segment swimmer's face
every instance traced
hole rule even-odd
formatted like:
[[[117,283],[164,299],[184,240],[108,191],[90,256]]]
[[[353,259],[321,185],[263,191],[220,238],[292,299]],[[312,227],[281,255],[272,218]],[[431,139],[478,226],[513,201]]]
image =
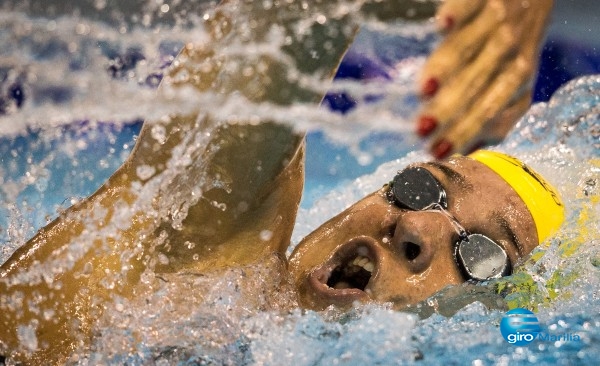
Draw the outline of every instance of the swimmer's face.
[[[345,309],[357,301],[391,302],[397,308],[422,301],[448,285],[460,284],[467,279],[455,259],[455,246],[460,237],[448,216],[437,210],[415,211],[402,209],[388,200],[389,187],[385,185],[382,189],[369,195],[323,225],[308,236],[299,244],[290,257],[290,269],[303,306],[314,309],[322,309],[332,304]],[[416,165],[429,171],[446,192],[447,210],[469,233],[486,235],[506,251],[511,266],[530,252],[538,243],[534,221],[524,203],[508,184],[486,166],[469,158],[458,157],[442,163],[425,163]]]

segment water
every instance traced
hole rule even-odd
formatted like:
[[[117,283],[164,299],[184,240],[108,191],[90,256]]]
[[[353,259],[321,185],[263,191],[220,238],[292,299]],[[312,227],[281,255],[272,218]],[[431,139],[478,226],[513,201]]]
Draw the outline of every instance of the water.
[[[417,314],[393,311],[384,306],[365,306],[343,315],[330,310],[322,313],[298,310],[286,279],[278,275],[280,262],[268,257],[261,265],[220,272],[207,277],[188,279],[189,291],[184,294],[147,276],[142,279],[160,290],[143,301],[116,299],[111,310],[97,324],[94,352],[73,358],[73,363],[184,364],[400,364],[404,363],[485,364],[537,363],[546,364],[591,364],[600,358],[600,316],[600,136],[599,109],[600,77],[590,77],[568,84],[549,102],[534,106],[499,149],[519,156],[559,187],[567,205],[567,221],[558,236],[539,247],[513,276],[475,289],[467,286],[446,292],[420,305],[417,312],[424,315],[445,304],[472,304],[455,306],[447,317],[437,314],[421,319]],[[50,19],[37,17],[40,4],[19,5],[28,12],[18,13],[11,7],[0,15],[0,96],[4,115],[0,119],[0,191],[1,261],[62,210],[93,192],[116,168],[132,148],[141,120],[199,108],[189,103],[189,95],[155,91],[163,71],[184,43],[206,37],[198,25],[199,17],[181,17],[189,8],[172,3],[167,10],[162,2],[135,3],[140,9],[124,10],[98,1],[81,5],[80,16],[70,13]],[[356,167],[375,165],[378,171],[354,180],[340,172],[341,183],[315,182],[299,213],[293,243],[331,216],[393,177],[396,171],[411,162],[428,158],[420,149],[400,159],[382,163],[391,154],[402,156],[421,145],[407,136],[410,118],[417,106],[411,83],[435,37],[428,23],[394,27],[374,24],[359,36],[355,49],[378,61],[388,77],[368,83],[344,80],[341,84],[359,100],[358,106],[346,115],[305,106],[257,108],[256,113],[279,114],[284,122],[294,120],[328,141],[323,154],[339,155],[338,165],[322,161],[319,166],[330,174],[347,168],[348,155],[334,149],[349,150]],[[535,309],[543,328],[556,334],[568,332],[580,334],[581,342],[535,342],[526,347],[509,346],[497,329],[506,308],[518,306]],[[21,331],[23,344],[36,345],[36,340],[27,327]],[[390,54],[389,49],[404,49],[402,54]],[[226,107],[240,107],[233,98]],[[376,95],[374,103],[360,103]],[[191,2],[200,9],[209,5]],[[213,99],[200,99],[209,106]]]

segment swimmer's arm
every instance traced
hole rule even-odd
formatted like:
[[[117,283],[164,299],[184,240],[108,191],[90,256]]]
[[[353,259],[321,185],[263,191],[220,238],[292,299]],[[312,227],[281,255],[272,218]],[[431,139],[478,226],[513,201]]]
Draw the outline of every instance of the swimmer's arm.
[[[267,102],[284,105],[296,102],[319,102],[324,91],[304,86],[297,79],[289,78],[287,72],[294,67],[307,74],[314,72],[323,80],[331,79],[340,60],[353,38],[357,28],[348,15],[328,19],[325,26],[312,22],[306,34],[298,34],[296,25],[306,16],[313,16],[323,9],[330,8],[327,2],[311,1],[307,11],[299,11],[287,3],[279,8],[265,9],[261,2],[227,0],[212,13],[206,24],[210,39],[202,44],[186,46],[162,82],[176,87],[180,84],[193,86],[202,92],[224,94],[240,93],[252,102]],[[80,204],[72,207],[57,220],[43,229],[9,259],[2,267],[2,275],[7,276],[20,268],[26,268],[36,261],[40,262],[81,235],[87,224],[96,220],[93,214],[94,207],[111,208],[125,197],[135,197],[130,184],[138,181],[137,172],[140,167],[148,166],[156,168],[156,174],[163,172],[173,155],[173,150],[188,136],[195,132],[202,131],[205,126],[204,121],[196,115],[190,116],[181,115],[172,117],[165,125],[166,142],[153,137],[152,128],[161,121],[145,123],[134,150],[127,161],[99,191]],[[224,55],[223,48],[234,42],[241,47],[269,41],[269,32],[282,31],[291,38],[291,43],[284,46],[284,53],[290,58],[280,60],[267,53],[254,55],[243,54]],[[280,159],[291,158],[299,155],[302,139],[290,130],[283,129],[276,141],[282,145],[290,144],[293,148],[281,148]],[[215,168],[215,172],[229,175],[236,181],[236,165],[227,163],[226,159],[222,159]],[[258,196],[261,188],[242,181],[248,194]],[[242,27],[249,22],[255,22],[254,28],[249,32]],[[245,66],[251,67],[253,72],[250,76],[242,72]],[[240,201],[222,202],[228,207],[234,207]],[[244,149],[249,146],[246,140],[238,149]],[[236,66],[239,72],[232,72],[227,68]],[[278,170],[274,169],[271,179],[278,176]],[[322,47],[327,41],[331,41],[328,48]],[[179,78],[185,73],[192,77]],[[336,32],[324,33],[335,28]]]
[[[172,244],[181,246],[188,240],[203,249],[202,235],[212,235],[208,229],[217,228],[212,238],[225,237],[231,245],[217,248],[202,265],[226,266],[246,263],[265,253],[282,253],[287,246],[302,188],[303,139],[288,127],[268,124],[269,120],[258,121],[276,135],[267,141],[236,140],[236,127],[218,130],[209,144],[223,147],[221,137],[225,137],[230,151],[237,159],[228,159],[229,154],[213,155],[208,148],[196,158],[205,160],[208,164],[192,164],[186,169],[175,170],[176,174],[150,203],[171,196],[192,197],[194,181],[189,177],[202,177],[205,169],[213,179],[217,174],[235,183],[231,195],[228,189],[206,193],[190,210],[182,230],[174,230],[171,222],[159,222],[164,218],[154,216],[167,208],[140,206],[134,184],[141,181],[136,173],[143,167],[155,168],[155,176],[166,172],[177,147],[193,147],[194,140],[182,145],[189,136],[210,132],[206,127],[214,124],[210,111],[201,111],[201,115],[177,115],[163,125],[167,138],[163,141],[151,132],[161,121],[147,122],[129,159],[100,190],[83,202],[69,209],[55,221],[39,232],[0,268],[0,339],[9,350],[18,350],[17,326],[33,326],[40,347],[29,360],[48,362],[66,357],[79,344],[89,344],[90,327],[102,313],[104,304],[112,301],[114,293],[127,298],[145,269],[150,265],[173,266],[162,270],[175,271],[194,261],[194,251],[171,252],[156,243],[163,229],[173,236]],[[323,5],[330,10],[329,2],[309,2],[316,7],[306,14],[290,8],[264,10],[261,1],[245,2],[229,1],[215,11],[208,23],[210,40],[202,45],[185,47],[164,83],[192,85],[202,92],[226,95],[238,93],[254,103],[268,102],[278,106],[296,103],[319,103],[326,88],[313,88],[290,76],[289,72],[294,71],[326,81],[331,79],[357,28],[351,16],[329,17],[326,24],[310,23],[310,32],[300,36],[295,27],[307,15],[314,17]],[[284,46],[285,58],[279,59],[268,53],[252,55],[246,52],[238,56],[225,52],[232,41],[244,46],[260,43],[270,45],[269,37],[281,35],[281,31],[291,37],[291,43]],[[251,179],[261,158],[273,168],[259,180]],[[27,282],[27,275],[38,270],[45,274],[38,282]],[[255,28],[248,33],[243,27],[246,20],[255,20]],[[232,126],[253,126],[253,120],[237,120]],[[167,265],[160,262],[159,252],[171,256]],[[223,207],[229,210],[225,216],[219,214]],[[180,79],[186,72],[193,77]],[[243,73],[249,66],[253,73]],[[247,169],[239,169],[241,164],[247,164]],[[13,297],[22,303],[11,303]],[[30,308],[38,299],[42,302]],[[44,311],[53,313],[46,318]]]
[[[277,106],[299,103],[319,103],[345,52],[351,43],[363,17],[353,13],[339,14],[334,2],[308,1],[307,9],[300,9],[298,2],[265,9],[262,2],[225,1],[207,20],[211,43],[186,47],[164,82],[176,84],[181,80],[203,92],[242,95],[251,103],[268,103]],[[214,156],[208,165],[208,170],[216,172],[230,182],[227,190],[217,188],[204,193],[203,199],[191,208],[182,230],[174,232],[167,225],[163,226],[177,242],[204,243],[191,250],[170,248],[169,263],[161,270],[174,271],[197,254],[198,258],[211,258],[206,261],[195,261],[196,268],[226,266],[253,260],[264,254],[263,250],[283,254],[288,244],[302,185],[303,176],[302,165],[301,136],[284,125],[271,124],[267,129],[278,137],[252,143],[248,139],[233,138],[227,130],[247,129],[244,136],[257,128],[247,125],[248,119],[233,119],[234,126],[218,130],[213,141],[218,141],[224,137],[226,148],[219,147],[222,158]],[[196,118],[176,117],[166,126],[168,139],[161,147],[151,135],[152,122],[145,125],[130,160],[132,167],[144,165],[159,166],[169,159],[172,148],[178,145],[195,130],[218,122],[208,113],[201,122]],[[255,53],[255,48],[284,39],[281,54]],[[403,2],[388,1],[377,4],[388,8],[372,7],[368,16],[375,15],[375,9],[395,10],[395,14],[404,14]],[[225,56],[219,53],[219,47],[232,44],[239,48],[250,47],[253,53],[242,52]],[[240,167],[256,168],[257,161],[261,163],[261,174],[250,179],[251,172]],[[264,126],[273,121],[264,118],[258,121]],[[214,236],[206,236],[206,232],[219,232]],[[253,24],[252,31],[244,28],[249,24]],[[379,12],[389,17],[393,13]],[[193,79],[181,75],[196,75]],[[197,70],[210,70],[202,74]],[[266,163],[273,169],[268,171]],[[227,243],[227,250],[221,243]]]
[[[225,123],[217,114],[222,109],[216,105],[217,111],[201,110],[199,116],[175,116],[166,124],[162,124],[168,138],[160,142],[153,137],[152,128],[161,122],[147,121],[127,164],[132,177],[139,166],[153,166],[158,174],[163,172],[175,149],[187,144],[186,139],[197,133],[211,133],[208,149],[195,159],[206,160],[206,164],[175,176],[170,191],[180,193],[191,201],[193,197],[180,188],[192,176],[198,176],[197,169],[204,169],[206,179],[222,182],[212,189],[199,191],[201,195],[190,207],[181,229],[173,230],[170,222],[164,222],[156,233],[167,232],[171,245],[158,247],[156,251],[168,259],[168,263],[157,265],[157,271],[174,272],[193,266],[194,270],[242,265],[272,253],[284,254],[289,242],[303,185],[303,137],[289,125],[281,124],[269,115],[251,118],[253,108],[264,102],[274,110],[293,103],[316,104],[320,102],[341,59],[356,33],[357,26],[349,16],[329,17],[324,25],[319,23],[317,17],[322,10],[331,11],[330,6],[311,2],[307,9],[296,9],[299,3],[290,4],[282,2],[280,7],[265,9],[262,2],[226,1],[210,15],[206,23],[211,42],[186,46],[163,81],[170,86],[191,85],[206,95],[237,95],[247,99],[247,109]],[[277,42],[282,42],[281,46],[271,50]],[[244,27],[253,24],[251,31]],[[228,52],[232,47],[238,52]],[[255,51],[263,47],[265,52]]]
[[[251,101],[257,103],[264,102],[285,105],[297,102],[318,103],[326,90],[303,86],[297,79],[288,77],[290,69],[296,69],[306,75],[316,74],[321,80],[331,80],[344,53],[351,43],[358,27],[353,14],[338,14],[334,6],[336,2],[309,1],[309,8],[300,12],[291,5],[283,5],[278,8],[265,9],[261,2],[242,2],[225,0],[206,23],[211,42],[200,45],[188,46],[183,50],[176,63],[165,78],[166,83],[192,85],[201,91],[228,94],[239,92]],[[202,121],[194,116],[175,116],[166,126],[167,141],[163,143],[152,136],[152,127],[159,123],[146,122],[133,152],[128,160],[99,191],[84,202],[70,209],[56,221],[45,228],[14,254],[2,267],[3,274],[7,275],[17,268],[26,268],[32,263],[43,260],[81,235],[89,219],[93,217],[94,207],[113,208],[116,202],[128,202],[124,197],[136,197],[130,187],[133,182],[138,181],[137,172],[140,167],[149,166],[156,168],[156,174],[160,173],[171,158],[173,150],[192,132],[203,128]],[[268,41],[269,32],[273,31],[278,26],[291,38],[291,43],[282,47],[289,60],[278,60],[267,54],[251,57],[221,56],[218,47],[241,38],[247,40],[240,45]],[[405,15],[406,8],[425,9],[436,2],[383,1],[365,4],[364,14],[386,18]],[[270,159],[289,163],[300,160],[302,139],[290,129],[277,127],[278,132],[277,143],[282,146],[278,156],[264,156]],[[228,175],[230,179],[244,186],[245,195],[264,198],[266,186],[262,184],[254,186],[238,174],[241,161],[221,159],[214,168],[215,172]],[[297,25],[306,17],[313,18],[322,12],[327,16],[324,26],[313,21],[305,34],[298,34]],[[249,76],[241,72],[223,72],[227,67],[234,64],[241,70],[244,65],[255,66],[253,75]],[[238,196],[233,195],[215,203],[230,207],[240,204]],[[283,169],[274,169],[269,179],[276,181],[285,175]],[[239,25],[251,20],[256,24],[249,35]],[[195,77],[178,81],[182,72]],[[249,149],[248,141],[244,141],[238,149]],[[265,69],[258,73],[255,67],[261,63]],[[293,170],[301,172],[302,164],[297,163]],[[198,71],[198,66],[208,66],[205,72]],[[258,158],[252,154],[248,154],[255,163]],[[281,252],[282,244],[277,243],[277,250]],[[419,10],[416,14],[426,14],[425,10]],[[302,189],[295,181],[295,190]],[[298,193],[293,193],[294,200],[298,199]],[[205,213],[206,217],[211,218],[211,214]],[[274,155],[273,150],[267,155]],[[238,121],[242,124],[248,121]]]

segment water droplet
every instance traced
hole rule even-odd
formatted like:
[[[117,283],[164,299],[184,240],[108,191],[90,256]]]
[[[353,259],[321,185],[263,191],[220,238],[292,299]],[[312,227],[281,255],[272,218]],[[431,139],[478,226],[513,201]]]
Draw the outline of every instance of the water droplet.
[[[271,240],[273,236],[273,232],[270,230],[262,230],[259,235],[261,240],[266,241],[267,241]]]
[[[169,263],[169,258],[165,255],[161,253],[159,253],[158,256],[159,263],[163,265],[168,265]]]
[[[213,206],[221,210],[222,211],[226,211],[227,207],[226,203],[220,203],[216,201],[213,201],[211,202],[212,206]]]
[[[27,325],[19,325],[17,328],[17,336],[21,344],[21,345],[25,347],[31,351],[37,350],[38,346],[38,341],[36,335],[36,328],[38,327],[33,324]]]
[[[95,0],[94,5],[97,10],[101,10],[105,8],[107,4],[107,0]]]
[[[136,168],[136,173],[139,178],[144,181],[148,179],[154,175],[156,171],[156,170],[153,166],[145,165],[141,165]]]
[[[164,126],[159,124],[157,124],[151,127],[151,136],[161,145],[165,143],[166,139],[166,130]]]

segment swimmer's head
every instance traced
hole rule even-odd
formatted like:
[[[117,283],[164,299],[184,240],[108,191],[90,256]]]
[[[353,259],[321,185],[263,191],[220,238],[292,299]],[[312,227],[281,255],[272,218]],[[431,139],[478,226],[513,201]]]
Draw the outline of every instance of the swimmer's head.
[[[314,231],[299,244],[290,257],[290,269],[303,305],[310,308],[321,309],[333,304],[340,307],[349,307],[356,301],[393,302],[397,308],[422,301],[447,286],[458,284],[470,279],[483,280],[507,274],[520,258],[527,255],[548,235],[560,225],[559,217],[545,223],[540,212],[549,211],[553,201],[562,211],[562,206],[554,190],[530,169],[504,155],[493,153],[479,153],[470,157],[456,156],[444,162],[432,162],[413,165],[398,174],[392,182],[361,200]],[[529,182],[531,176],[551,193],[546,195],[524,185]],[[499,160],[510,161],[514,168],[506,174]],[[529,195],[522,199],[521,194]]]

